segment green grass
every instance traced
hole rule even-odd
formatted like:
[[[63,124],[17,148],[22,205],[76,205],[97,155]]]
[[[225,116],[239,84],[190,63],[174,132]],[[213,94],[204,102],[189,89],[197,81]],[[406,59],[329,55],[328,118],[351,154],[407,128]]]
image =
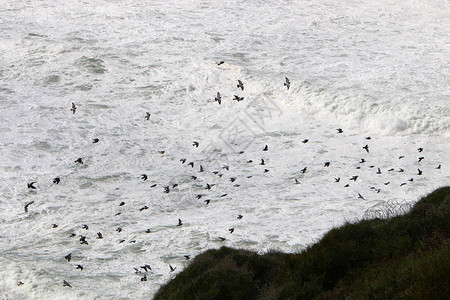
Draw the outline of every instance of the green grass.
[[[287,254],[279,252],[271,252],[261,255],[246,250],[223,247],[217,250],[209,250],[197,256],[188,267],[158,291],[154,299],[341,299],[450,299],[450,187],[444,187],[437,190],[418,201],[408,214],[387,219],[364,220],[356,223],[348,223],[327,233],[319,242],[296,254]]]

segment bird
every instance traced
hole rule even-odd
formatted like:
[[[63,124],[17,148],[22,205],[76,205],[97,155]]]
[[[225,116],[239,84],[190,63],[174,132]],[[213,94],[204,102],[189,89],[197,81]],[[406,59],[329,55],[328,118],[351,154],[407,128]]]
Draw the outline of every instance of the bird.
[[[125,205],[125,202],[121,201],[123,202],[120,202],[119,206],[121,206]]]
[[[194,165],[194,162],[191,162],[187,164],[190,165],[193,169]]]
[[[174,270],[178,267],[172,267],[169,263],[170,270],[171,272],[176,271]]]
[[[418,152],[422,152],[423,150],[423,148],[418,148]]]
[[[371,137],[369,136],[364,139],[371,140]]]
[[[269,171],[269,169],[264,169],[264,173],[270,172]]]
[[[359,193],[358,192],[358,197],[359,199],[363,199],[364,201],[364,197]]]
[[[310,139],[305,139],[301,142],[303,143],[307,143],[309,140]]]
[[[377,173],[375,174],[381,174],[382,173],[380,169],[381,168],[377,168]]]
[[[236,95],[235,94],[233,100],[238,101],[239,102],[244,100],[244,97],[240,97]]]
[[[248,160],[247,163],[252,163],[254,161],[252,160]]]
[[[237,219],[242,219],[244,217],[241,215],[239,215],[238,214]]]
[[[223,242],[227,239],[223,237],[219,237],[219,239]]]
[[[119,233],[123,230],[121,229],[123,228],[119,227],[115,230]]]
[[[385,181],[384,185],[389,185],[390,183],[390,181],[386,182]]]
[[[148,179],[148,176],[145,174],[141,174],[141,178],[144,182],[145,181]]]
[[[154,184],[149,187],[152,188],[153,188],[157,186],[157,184]]]
[[[52,224],[52,228],[57,228],[58,226],[58,224]]]
[[[102,239],[103,237],[102,233],[100,232],[98,232],[97,235],[97,239]]]
[[[353,180],[355,183],[356,181],[358,177],[359,176],[353,176],[348,180]]]
[[[230,182],[234,182],[236,179],[236,177],[231,177],[230,180]]]
[[[73,253],[70,253],[64,257],[67,261],[68,262],[70,262],[71,258],[71,254]]]
[[[145,270],[145,272],[149,272],[147,271],[152,270],[150,265],[146,264],[143,266],[141,266],[139,267]]]
[[[144,276],[139,280],[143,281],[147,281],[147,277],[144,273]]]
[[[400,159],[404,158],[405,156],[404,155],[400,155],[399,158]]]
[[[175,188],[179,185],[176,183],[172,185],[172,188]]]
[[[195,146],[197,149],[199,145],[199,142],[197,141],[193,141],[193,145],[191,146]]]
[[[340,128],[335,129],[337,130],[337,133],[343,133],[343,130]]]
[[[441,169],[441,164],[440,164],[434,169]]]
[[[60,179],[61,178],[57,177],[53,179],[53,183],[55,184],[59,184],[60,180]]]
[[[178,219],[178,223],[177,226],[182,226],[183,224],[181,219]]]
[[[365,159],[361,158],[360,162],[358,163],[365,163],[366,162]]]
[[[93,141],[93,143],[98,143],[99,141],[99,139],[98,138],[94,138]]]
[[[33,185],[38,182],[33,181],[35,182],[28,183],[27,186],[29,189],[35,189],[37,188]]]
[[[418,174],[416,175],[422,175],[422,170],[418,169]]]
[[[362,148],[366,150],[367,153],[369,153],[369,147],[367,144],[363,147]]]
[[[233,231],[234,233],[234,228],[230,228],[228,229],[232,235]]]
[[[148,209],[148,206],[145,206],[141,208],[138,210],[141,212],[144,210]]]
[[[72,106],[71,110],[73,113],[74,115],[75,113],[77,108],[75,104],[75,103],[72,102]]]
[[[206,203],[207,206],[210,202],[210,199],[207,199],[203,201]]]
[[[148,120],[150,119],[151,114],[148,112],[146,112],[146,114],[145,119]]]
[[[89,228],[89,226],[85,224],[83,226],[82,224],[82,229],[88,230]]]
[[[307,167],[305,167],[300,171],[303,173],[305,173],[307,171]]]
[[[218,91],[217,94],[215,98],[215,102],[216,100],[219,104],[220,106],[221,102],[221,98],[222,99],[220,94]]]
[[[240,80],[238,80],[238,85],[237,86],[239,89],[240,87],[243,92],[244,90],[244,85],[242,81]]]
[[[225,63],[224,61],[221,61],[217,64],[220,65],[221,65]]]
[[[181,161],[180,162],[183,164],[187,161],[185,160],[187,159],[183,158],[179,160]]]
[[[401,168],[400,167],[398,172],[404,172],[404,169]]]
[[[80,269],[82,271],[83,270],[83,266],[78,264],[76,268],[76,269]]]
[[[204,172],[204,169],[202,165],[200,165],[199,173],[200,172]]]
[[[264,159],[261,159],[261,161],[260,165],[265,165],[265,163]]]
[[[75,162],[75,163],[84,164],[82,160],[82,158],[78,158]]]
[[[184,255],[184,256],[188,261],[190,259],[190,255]]]
[[[285,76],[285,81],[284,86],[288,87],[287,88],[288,91],[290,87],[290,80],[286,77]]]
[[[34,201],[33,201],[26,203],[24,207],[24,210],[26,214],[28,211],[28,206],[34,203]]]
[[[335,179],[335,182],[340,182],[340,177],[338,177],[333,179]]]
[[[349,187],[349,184],[347,184],[343,187]]]
[[[167,186],[165,187],[164,188],[164,193],[169,193],[170,192],[170,188],[171,187]]]
[[[68,282],[65,280],[63,280],[63,286],[66,286],[72,288],[72,287],[69,282]]]
[[[408,184],[405,182],[403,183],[401,183],[400,186],[403,186]]]
[[[268,145],[265,145],[264,149],[262,150],[264,151],[268,151]]]
[[[330,166],[330,162],[325,162],[324,167],[329,167]]]
[[[408,179],[408,181],[413,182],[414,180],[415,179],[412,178]]]
[[[228,165],[224,165],[222,168],[223,169],[227,169],[225,170],[229,171],[229,166]]]
[[[419,157],[418,160],[418,162],[420,162],[425,158],[423,157]]]
[[[295,184],[300,184],[300,183],[296,177],[295,180]]]

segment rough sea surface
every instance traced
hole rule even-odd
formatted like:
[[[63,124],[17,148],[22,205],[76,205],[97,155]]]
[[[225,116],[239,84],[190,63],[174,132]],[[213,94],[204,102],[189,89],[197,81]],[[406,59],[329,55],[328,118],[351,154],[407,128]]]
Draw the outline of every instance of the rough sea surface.
[[[301,251],[334,226],[389,211],[386,207],[398,207],[398,211],[436,188],[450,184],[450,3],[442,0],[395,0],[241,1],[134,0],[48,1],[0,0],[0,299],[147,299],[190,262],[184,257],[224,245],[264,252],[273,249],[289,252]],[[213,101],[219,91],[223,104]],[[289,90],[284,85],[286,76],[291,81]],[[147,273],[140,266],[147,264],[152,267]],[[237,87],[239,79],[244,83],[244,91]],[[232,100],[236,95],[245,99],[239,102]],[[73,287],[63,286],[64,279]],[[33,181],[35,189],[26,187]],[[74,163],[80,157],[84,164]],[[24,205],[33,201],[24,212]],[[71,252],[71,261],[64,259]]]

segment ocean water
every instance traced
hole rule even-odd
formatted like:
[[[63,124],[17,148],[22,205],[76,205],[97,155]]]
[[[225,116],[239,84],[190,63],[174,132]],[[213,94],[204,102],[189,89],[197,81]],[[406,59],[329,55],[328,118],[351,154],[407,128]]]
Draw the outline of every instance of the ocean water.
[[[448,1],[334,0],[304,1],[144,1],[140,0],[90,1],[0,1],[0,299],[146,299],[190,263],[183,255],[194,255],[224,245],[264,252],[273,249],[294,253],[317,241],[332,227],[374,215],[387,205],[406,207],[430,191],[450,183],[450,47],[450,6]],[[222,105],[213,100],[219,91],[222,97]],[[140,266],[147,264],[153,268],[146,273]],[[237,86],[239,79],[245,84],[243,92]],[[286,76],[291,81],[289,90],[284,85]],[[81,244],[79,236],[85,236],[88,244]],[[232,100],[235,95],[245,98],[240,102]],[[34,181],[35,190],[26,185]],[[85,164],[74,163],[80,157]],[[72,253],[70,263],[64,257]],[[73,287],[63,286],[64,279]]]

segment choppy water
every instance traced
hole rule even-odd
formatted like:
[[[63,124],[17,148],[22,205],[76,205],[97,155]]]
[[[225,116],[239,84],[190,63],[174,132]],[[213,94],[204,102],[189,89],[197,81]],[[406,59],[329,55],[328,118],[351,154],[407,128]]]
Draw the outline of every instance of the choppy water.
[[[327,230],[348,220],[361,219],[369,208],[391,201],[414,201],[437,187],[450,184],[450,116],[449,69],[450,7],[446,1],[290,1],[153,1],[2,1],[0,5],[0,180],[0,295],[5,299],[140,299],[152,296],[157,289],[190,262],[183,257],[225,245],[260,251],[274,249],[295,252],[318,240]],[[146,263],[152,266],[145,283],[133,270]],[[218,91],[222,94],[222,106],[213,100]],[[244,81],[245,91],[237,89],[237,79]],[[286,76],[292,81],[289,91],[283,84]],[[27,189],[27,183],[36,181],[36,190]],[[232,101],[234,95],[244,96],[244,102]],[[80,235],[85,235],[89,245],[80,244]],[[74,115],[70,110],[72,102],[78,107]],[[24,204],[34,200],[25,214]],[[62,179],[58,185],[52,182],[55,177]],[[151,113],[150,121],[145,120],[146,111]],[[63,258],[72,252],[70,263]],[[82,157],[83,166],[73,162]],[[147,174],[148,181],[141,180],[141,174]],[[62,286],[65,279],[73,288]],[[348,180],[353,176],[359,176],[356,182]],[[97,239],[97,232],[103,233],[103,239]],[[178,268],[170,273],[169,264]],[[368,144],[370,153],[361,148]],[[78,263],[85,269],[74,269]]]

